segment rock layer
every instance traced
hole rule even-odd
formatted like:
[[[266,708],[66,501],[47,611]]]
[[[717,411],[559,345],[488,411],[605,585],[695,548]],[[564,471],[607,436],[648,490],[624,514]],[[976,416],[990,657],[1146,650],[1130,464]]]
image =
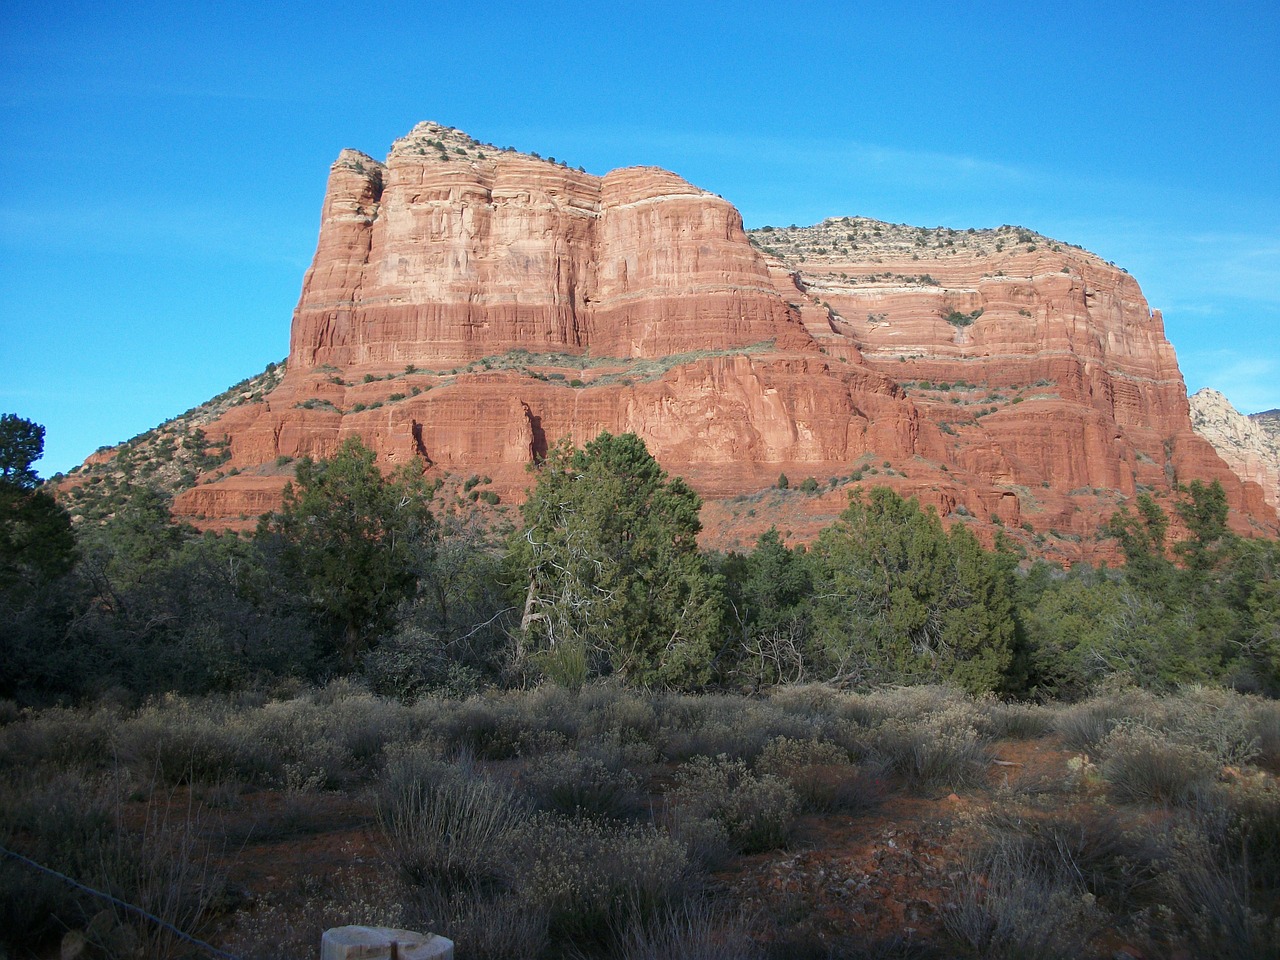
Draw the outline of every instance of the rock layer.
[[[1267,502],[1272,508],[1280,508],[1280,438],[1254,419],[1240,414],[1220,392],[1205,387],[1190,397],[1191,418],[1195,431],[1212,444],[1222,458],[1242,481],[1257,483],[1262,489]]]
[[[471,141],[436,152],[438,125],[422,124],[394,145],[386,165],[346,149],[331,169],[317,251],[294,320],[289,360],[301,366],[439,366],[517,350],[654,358],[696,350],[741,346],[772,339],[803,349],[804,334],[773,292],[767,269],[746,239],[739,213],[728,203],[658,168],[628,168],[597,177],[527,156],[485,148]]]
[[[1256,482],[1239,480],[1191,426],[1185,388],[1159,313],[1150,310],[1133,278],[1091,254],[1015,228],[957,233],[840,217],[809,228],[745,232],[731,204],[656,168],[627,168],[601,177],[487,145],[436,124],[421,124],[381,162],[344,150],[330,172],[316,254],[294,315],[287,373],[260,401],[236,406],[206,428],[209,437],[229,437],[231,459],[222,472],[177,497],[176,512],[211,527],[244,524],[267,507],[286,480],[278,464],[291,457],[331,455],[346,436],[361,436],[388,466],[420,458],[430,472],[487,476],[505,503],[519,498],[530,481],[526,467],[564,436],[582,443],[602,430],[640,433],[667,471],[685,476],[710,502],[703,516],[711,546],[749,546],[757,532],[780,520],[796,539],[810,536],[842,509],[850,483],[885,483],[991,533],[999,525],[1036,550],[1070,561],[1109,557],[1113,548],[1094,538],[1102,520],[1133,495],[1194,478],[1224,482],[1237,529],[1274,534],[1277,516]],[[791,476],[792,492],[769,493],[781,472]]]

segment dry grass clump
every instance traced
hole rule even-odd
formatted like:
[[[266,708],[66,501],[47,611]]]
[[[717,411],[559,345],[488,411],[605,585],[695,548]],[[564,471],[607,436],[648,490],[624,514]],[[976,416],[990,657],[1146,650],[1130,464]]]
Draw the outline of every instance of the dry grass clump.
[[[1220,688],[1191,685],[1160,699],[1145,691],[1130,689],[1115,691],[1057,711],[1052,725],[1068,748],[1092,754],[1117,727],[1142,727],[1157,731],[1166,738],[1210,755],[1222,764],[1239,765],[1249,763],[1264,755],[1264,749],[1280,748],[1280,711],[1274,703]]]
[[[1060,866],[1041,863],[1031,851],[1020,845],[1001,845],[982,851],[971,861],[966,879],[961,882],[956,908],[946,915],[945,926],[949,933],[978,956],[995,960],[1068,960],[1091,955],[1087,943],[1105,922],[1094,901],[1083,896],[1079,884]]]
[[[1033,819],[1015,811],[990,815],[981,823],[981,839],[966,858],[966,875],[959,888],[957,907],[945,917],[947,932],[981,956],[1000,958],[1069,958],[1095,956],[1090,943],[1101,930],[1144,930],[1148,910],[1158,908],[1165,876],[1173,858],[1170,850],[1144,823],[1129,823],[1103,810],[1088,810]]]
[[[572,816],[596,816],[617,819],[630,819],[641,815],[647,809],[636,777],[624,768],[608,765],[599,758],[572,751],[542,756],[524,775],[523,782],[526,790],[540,809]]]
[[[1163,901],[1167,906],[1167,930],[1160,930],[1163,939],[1180,945],[1192,955],[1228,958],[1280,958],[1280,916],[1276,912],[1277,893],[1280,889],[1280,791],[1264,773],[1244,781],[1203,785],[1186,804],[1185,814],[1172,834],[1174,853],[1162,877]]]
[[[224,878],[215,866],[201,808],[193,804],[182,805],[151,787],[136,788],[149,795],[138,826],[128,827],[124,811],[128,784],[111,777],[45,769],[11,781],[0,792],[0,843],[92,888],[113,895],[198,936],[225,900]],[[66,931],[89,927],[91,939],[160,960],[180,955],[181,943],[167,930],[6,858],[0,865],[0,951],[34,952]]]
[[[612,931],[646,920],[683,899],[693,890],[687,853],[679,842],[650,826],[537,813],[519,818],[504,835],[501,846],[486,846],[485,863],[449,877],[419,873],[411,878],[409,914],[424,927],[450,937],[468,957],[516,957],[559,956],[571,949],[597,949],[608,941]],[[395,830],[398,825],[389,822],[384,829]]]
[[[984,700],[980,705],[986,721],[986,734],[995,739],[1037,739],[1048,733],[1052,726],[1054,715],[1050,709],[1040,705],[1002,702],[994,700]]]
[[[1183,688],[1175,695],[1161,701],[1148,724],[1157,728],[1172,740],[1207,753],[1220,764],[1238,766],[1253,762],[1260,754],[1260,737],[1257,727],[1255,705],[1261,702],[1228,690],[1195,685]]]
[[[1191,801],[1197,793],[1211,782],[1221,766],[1211,754],[1197,747],[1171,740],[1166,733],[1142,725],[1130,723],[1116,727],[1098,746],[1102,756],[1100,773],[1109,786],[1112,799],[1124,803],[1164,803],[1183,804]]]
[[[576,736],[578,712],[574,693],[546,685],[533,691],[471,697],[461,702],[437,702],[432,705],[436,711],[428,729],[451,748],[468,752],[482,760],[499,760],[531,756],[567,749]]]
[[[87,709],[54,707],[39,711],[22,711],[19,716],[0,729],[0,769],[29,767],[38,764],[51,764],[64,769],[96,770],[109,766],[113,753],[113,735],[127,713],[115,704],[104,703]]]
[[[352,868],[340,868],[324,875],[300,874],[281,876],[277,885],[253,898],[253,909],[236,913],[225,934],[210,941],[243,960],[279,960],[283,958],[314,957],[323,932],[332,927],[354,924],[405,928],[419,918],[410,915],[401,899],[383,878],[371,878]]]
[[[896,718],[887,719],[876,729],[873,749],[887,768],[902,776],[913,790],[954,789],[980,785],[984,779],[990,754],[972,721],[972,713],[962,705],[957,709],[948,709],[913,720]]]
[[[758,772],[787,777],[794,771],[807,767],[849,765],[849,756],[846,750],[834,743],[822,740],[803,740],[783,736],[774,738],[767,743],[755,763],[755,768]]]
[[[803,809],[810,812],[863,811],[873,808],[884,798],[884,771],[874,764],[852,765],[847,750],[829,741],[817,740],[799,740],[778,736],[767,743],[755,765],[756,772],[784,778],[796,793]]]
[[[1057,711],[1053,718],[1052,729],[1061,736],[1066,748],[1091,754],[1100,742],[1122,722],[1132,720],[1143,720],[1153,712],[1155,701],[1149,694],[1135,689],[1101,696]]]
[[[101,888],[197,937],[206,935],[213,916],[226,900],[225,877],[215,863],[215,850],[209,843],[202,809],[193,805],[181,806],[174,803],[172,797],[154,796],[149,804],[141,830],[129,832],[118,823],[104,860]],[[133,932],[131,939],[139,945],[138,955],[155,958],[186,956],[188,946],[171,931],[143,920],[120,908],[114,908],[116,929],[127,928]]]
[[[1252,882],[1262,888],[1280,892],[1280,791],[1273,782],[1255,781],[1233,790],[1216,790],[1215,795],[1222,798],[1226,810],[1225,823],[1218,833],[1221,849],[1230,860],[1247,865]]]
[[[1256,763],[1274,774],[1280,774],[1280,702],[1258,700],[1253,703],[1251,713],[1253,729],[1258,741],[1258,754]]]
[[[410,914],[431,922],[430,928],[451,937],[471,956],[538,956],[551,944],[580,946],[603,943],[611,930],[635,917],[643,917],[684,895],[692,877],[684,845],[651,825],[619,822],[606,817],[637,814],[642,810],[635,778],[626,770],[611,770],[599,759],[570,752],[541,757],[525,776],[531,795],[546,806],[572,813],[535,812],[513,789],[479,774],[475,761],[445,762],[433,745],[399,748],[391,751],[377,809],[390,863],[395,864],[409,889]]]
[[[247,782],[260,782],[268,778],[277,766],[278,759],[254,736],[253,713],[237,710],[225,702],[192,700],[171,694],[148,703],[120,725],[115,737],[120,762],[141,773],[149,772],[162,782],[170,785],[238,779]]]
[[[1207,835],[1193,833],[1183,838],[1175,866],[1166,879],[1170,907],[1180,938],[1195,956],[1221,958],[1225,960],[1253,960],[1280,957],[1280,917],[1275,916],[1275,887],[1258,892],[1247,861],[1234,860]]]
[[[113,742],[119,759],[142,776],[154,775],[169,784],[210,783],[232,780],[268,786],[291,786],[299,784],[330,788],[365,781],[380,767],[384,745],[407,738],[411,731],[411,715],[401,704],[373,696],[350,681],[336,681],[325,688],[280,699],[249,703],[210,698],[191,698],[170,694],[153,700],[119,723]]]
[[[527,813],[513,791],[459,765],[434,760],[419,751],[405,750],[391,758],[377,802],[378,819],[387,843],[387,858],[412,886],[433,886],[449,891],[473,885],[493,885],[501,876],[504,853]]]
[[[670,761],[681,762],[697,757],[715,757],[723,754],[752,763],[771,739],[781,735],[806,740],[818,734],[811,720],[788,712],[769,702],[717,695],[697,697],[686,696],[662,698],[659,708],[663,723],[658,733],[660,751]]]
[[[428,930],[448,936],[455,944],[456,955],[474,960],[536,960],[546,955],[549,938],[549,915],[509,896],[496,896],[475,887],[446,891],[433,885],[411,890],[406,908],[405,923],[411,929]]]
[[[969,696],[955,689],[937,685],[922,685],[907,687],[888,687],[865,693],[850,693],[836,703],[839,716],[852,720],[865,727],[876,727],[891,719],[906,721],[954,709],[958,707],[973,709],[973,701]]]
[[[746,957],[1110,956],[1119,942],[1150,955],[1274,956],[1280,874],[1280,789],[1270,773],[1280,756],[1280,707],[1255,697],[1195,686],[1161,697],[1115,690],[1073,707],[1000,703],[939,686],[853,693],[818,685],[775,689],[766,698],[641,692],[614,685],[549,686],[456,699],[424,696],[410,706],[371,695],[358,683],[223,698],[158,697],[131,711],[116,706],[0,712],[0,842],[202,931],[221,909],[214,941],[252,958],[311,951],[322,928],[351,921],[440,931],[467,957]],[[813,851],[784,855],[807,881],[795,883],[782,854],[800,814],[863,811],[883,801],[887,785],[941,795],[969,788],[960,804],[908,801],[974,831],[961,875],[950,851],[936,852],[926,830],[893,824],[919,846],[919,877],[891,856],[875,868],[895,883],[914,883],[941,914],[925,910],[898,940],[883,940],[884,924],[842,936],[817,919],[837,897],[855,897],[841,870]],[[210,846],[260,848],[298,833],[362,827],[373,818],[381,827],[387,869],[368,863],[340,875],[297,876],[236,913],[211,862]],[[93,921],[100,908],[61,886],[0,862],[0,956],[45,954],[65,929],[86,928],[138,944],[149,934],[122,916]],[[993,741],[1040,737],[1046,742],[1009,750],[1034,783],[1057,782],[1057,790],[986,790]],[[704,898],[732,889],[760,891],[762,912],[749,917]],[[846,828],[847,817],[814,824],[806,819],[806,837]],[[172,945],[154,938],[146,955],[178,955]],[[1090,757],[1063,757],[1053,733]]]
[[[765,956],[764,950],[752,937],[749,923],[742,915],[729,913],[700,898],[671,906],[648,918],[634,920],[615,935],[610,955],[621,960],[759,960]]]
[[[100,778],[74,772],[47,769],[26,771],[0,787],[0,843],[70,876],[88,878],[98,870],[99,859],[108,846],[113,828],[111,795]],[[34,873],[20,863],[0,858],[0,945],[16,952],[32,950],[69,927],[84,922],[92,905],[77,896],[71,888],[51,877]]]
[[[789,838],[799,806],[799,800],[795,792],[784,779],[770,774],[754,775],[742,760],[722,755],[716,758],[695,757],[677,772],[675,785],[668,795],[676,819],[711,820],[720,824],[734,848],[741,853],[753,853],[783,847]]]
[[[619,686],[593,686],[584,688],[579,692],[579,703],[582,715],[579,736],[584,739],[610,740],[623,745],[651,744],[656,741],[659,727],[658,697],[645,696]]]
[[[992,813],[984,821],[986,836],[978,861],[992,853],[1018,849],[1018,856],[1037,869],[1061,874],[1115,915],[1129,914],[1159,901],[1159,882],[1172,861],[1168,839],[1141,819],[1129,818],[1100,806],[1067,812],[1056,812],[1034,818],[1017,811]]]
[[[514,899],[536,913],[546,915],[552,940],[584,946],[606,942],[611,930],[636,919],[642,920],[685,898],[692,890],[693,877],[685,849],[676,839],[651,826],[537,814],[523,825],[510,850],[508,860],[508,884]]]

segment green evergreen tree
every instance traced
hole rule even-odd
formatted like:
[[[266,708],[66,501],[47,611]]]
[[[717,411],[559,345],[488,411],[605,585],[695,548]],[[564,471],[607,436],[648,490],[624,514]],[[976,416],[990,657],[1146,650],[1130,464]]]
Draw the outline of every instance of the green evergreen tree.
[[[389,627],[396,605],[413,594],[417,584],[416,566],[421,545],[434,539],[435,521],[429,509],[431,494],[419,471],[406,465],[391,478],[384,477],[375,462],[375,454],[354,437],[345,441],[332,459],[317,462],[307,457],[298,462],[295,481],[286,486],[281,512],[263,518],[259,526],[259,542],[278,541],[282,568],[296,578],[315,611],[339,632],[341,661],[346,669],[354,669],[359,656]]]
[[[32,466],[43,453],[44,427],[12,414],[4,414],[0,419],[0,588],[10,603],[21,602],[20,594],[39,588],[70,571],[74,557],[74,540],[69,516],[50,494],[38,489],[39,479]]]
[[[601,434],[580,450],[561,443],[540,466],[536,485],[522,509],[524,528],[514,536],[512,561],[523,575],[525,594],[521,629],[526,653],[542,658],[542,663],[580,662],[585,673],[615,673],[636,683],[684,686],[705,683],[721,616],[721,598],[717,585],[697,547],[700,499],[680,478],[668,478],[638,436]]]
[[[1216,568],[1233,537],[1227,525],[1229,511],[1225,491],[1220,482],[1216,480],[1209,484],[1194,479],[1188,486],[1179,487],[1180,498],[1173,509],[1187,529],[1188,536],[1174,545],[1174,551],[1193,580],[1201,580]]]
[[[788,549],[776,528],[771,528],[758,538],[755,548],[749,555],[729,554],[718,567],[725,585],[727,615],[735,634],[722,655],[719,669],[740,683],[753,687],[818,678],[821,661],[810,647],[812,581],[809,558],[803,546]]]
[[[45,432],[44,426],[9,413],[0,415],[0,485],[29,490],[38,486],[39,480],[32,465],[42,456]]]
[[[851,681],[915,681],[954,682],[974,692],[1003,688],[1012,661],[1015,630],[1009,582],[1000,562],[959,524],[948,535],[936,514],[879,486],[866,496],[859,490],[837,522],[822,532],[815,546],[815,621],[820,643],[836,673]]]
[[[1168,557],[1166,540],[1169,526],[1168,516],[1151,495],[1144,492],[1139,494],[1135,501],[1136,512],[1131,513],[1127,507],[1121,507],[1108,521],[1104,532],[1118,540],[1126,561],[1126,576],[1135,585],[1149,592],[1164,594],[1172,585],[1174,569]]]

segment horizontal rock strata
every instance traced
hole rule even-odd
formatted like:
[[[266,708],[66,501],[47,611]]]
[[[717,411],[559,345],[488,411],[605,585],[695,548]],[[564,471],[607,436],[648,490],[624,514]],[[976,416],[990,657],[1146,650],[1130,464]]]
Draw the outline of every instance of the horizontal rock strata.
[[[230,461],[177,499],[176,512],[206,526],[242,526],[275,503],[289,471],[277,468],[286,458],[328,456],[349,436],[361,436],[388,468],[418,458],[435,474],[489,476],[486,487],[509,506],[531,482],[526,468],[563,437],[585,442],[602,430],[638,432],[668,471],[685,476],[709,501],[704,515],[709,545],[748,546],[772,523],[806,538],[841,511],[852,483],[886,483],[990,534],[1000,527],[1038,552],[1071,561],[1109,557],[1115,548],[1096,539],[1100,522],[1141,490],[1162,491],[1193,478],[1222,481],[1241,531],[1276,532],[1276,511],[1252,475],[1241,481],[1192,427],[1185,387],[1162,323],[1130,276],[1092,254],[1013,227],[969,232],[905,227],[849,216],[806,228],[767,228],[747,234],[733,205],[656,167],[627,168],[598,177],[546,160],[484,145],[450,128],[422,123],[381,162],[344,150],[330,171],[317,250],[294,315],[287,372],[260,400],[233,407],[205,430],[229,440]],[[781,472],[791,478],[790,492],[771,491]]]

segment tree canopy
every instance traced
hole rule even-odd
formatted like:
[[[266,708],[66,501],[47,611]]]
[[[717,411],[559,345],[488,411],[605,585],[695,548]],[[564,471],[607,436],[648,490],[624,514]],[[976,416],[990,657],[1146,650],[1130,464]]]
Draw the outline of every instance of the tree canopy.
[[[418,546],[433,538],[435,522],[429,509],[430,495],[420,471],[406,466],[389,479],[376,467],[375,454],[354,437],[345,441],[332,459],[318,462],[306,457],[297,463],[295,480],[285,488],[281,512],[265,517],[258,528],[260,541],[277,540],[283,570],[295,577],[314,609],[340,631],[342,660],[349,667],[354,666],[358,654],[388,627],[396,605],[413,594],[418,583],[415,568]]]
[[[635,434],[612,435],[605,432],[578,450],[561,443],[540,466],[537,482],[523,509],[524,527],[513,543],[514,562],[525,575],[525,600],[521,628],[531,648],[546,661],[582,660],[587,673],[616,673],[639,683],[695,685],[706,681],[721,614],[720,593],[698,549],[700,498],[679,478],[669,478]]]
[[[31,466],[42,456],[45,431],[43,426],[13,414],[0,414],[0,483],[22,489],[34,489],[40,480]]]
[[[31,465],[43,455],[44,427],[11,413],[0,416],[0,587],[8,590],[33,588],[68,572],[73,562],[74,543],[69,516],[51,495],[38,489],[39,480]]]
[[[901,680],[948,681],[974,691],[1001,689],[1013,660],[1015,636],[1014,614],[1005,568],[959,523],[946,533],[935,511],[923,511],[915,500],[905,500],[887,488],[873,488],[868,496],[858,490],[837,522],[823,531],[815,545],[815,618],[821,646],[835,670],[850,679],[866,681]]]

